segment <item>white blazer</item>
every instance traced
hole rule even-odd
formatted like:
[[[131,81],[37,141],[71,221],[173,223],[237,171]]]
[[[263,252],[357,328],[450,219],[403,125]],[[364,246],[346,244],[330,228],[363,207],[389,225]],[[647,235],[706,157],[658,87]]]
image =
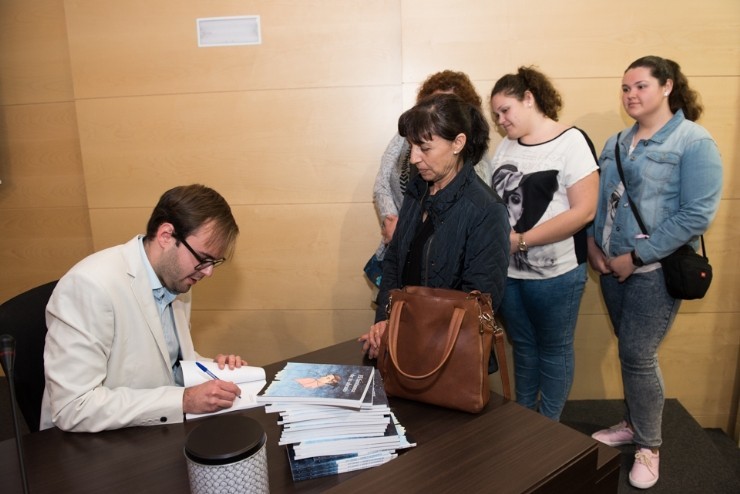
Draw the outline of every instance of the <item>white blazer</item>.
[[[63,430],[93,432],[130,426],[183,422],[182,400],[184,388],[175,384],[159,315],[140,250],[138,236],[124,244],[100,251],[82,260],[60,279],[46,308],[47,333],[44,354],[46,385],[43,398],[40,426],[43,430],[55,425]],[[193,347],[190,331],[191,294],[187,293],[178,296],[172,304],[182,357],[190,360],[199,358]]]

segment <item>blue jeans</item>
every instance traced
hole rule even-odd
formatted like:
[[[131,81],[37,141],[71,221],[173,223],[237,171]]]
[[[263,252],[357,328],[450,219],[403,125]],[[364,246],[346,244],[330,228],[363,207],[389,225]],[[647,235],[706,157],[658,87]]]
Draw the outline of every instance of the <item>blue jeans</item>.
[[[600,280],[603,297],[617,338],[626,408],[624,419],[631,424],[635,432],[634,441],[640,447],[659,448],[662,443],[661,429],[664,400],[664,385],[657,358],[657,349],[671,327],[680,306],[681,300],[672,298],[666,291],[662,268],[646,273],[634,274],[621,284],[612,275],[601,275]]]
[[[536,411],[539,397],[539,413],[554,420],[558,421],[571,388],[574,372],[574,334],[579,308],[587,277],[585,262],[569,272],[551,279],[537,280],[508,279],[500,309],[507,333],[512,341],[514,358],[516,402]]]

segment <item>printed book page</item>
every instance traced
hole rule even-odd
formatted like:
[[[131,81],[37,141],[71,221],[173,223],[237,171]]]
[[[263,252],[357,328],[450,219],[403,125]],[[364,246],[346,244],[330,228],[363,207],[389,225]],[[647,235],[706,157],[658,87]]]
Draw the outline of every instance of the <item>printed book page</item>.
[[[203,414],[186,414],[186,419],[193,419],[230,412],[237,410],[262,406],[262,403],[258,403],[256,397],[266,384],[266,377],[264,369],[260,367],[244,366],[231,370],[227,367],[219,369],[217,362],[207,361],[198,361],[221,380],[234,382],[241,390],[241,396],[236,398],[232,407],[211,413]],[[188,361],[182,360],[181,365],[183,374],[184,386],[189,387],[201,384],[213,379],[196,366],[196,361]]]

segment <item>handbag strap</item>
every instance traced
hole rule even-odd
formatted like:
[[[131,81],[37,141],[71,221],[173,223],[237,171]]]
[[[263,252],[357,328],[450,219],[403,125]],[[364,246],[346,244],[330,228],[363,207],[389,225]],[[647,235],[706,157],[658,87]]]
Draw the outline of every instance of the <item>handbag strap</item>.
[[[504,330],[499,326],[494,318],[493,322],[494,328],[493,334],[494,338],[495,351],[499,367],[499,371],[502,384],[502,390],[504,398],[511,400],[511,389],[505,350],[504,339]]]
[[[616,139],[615,146],[615,156],[618,172],[621,180],[624,187],[624,191],[631,209],[643,234],[648,235],[647,231],[635,204],[629,196],[627,188],[627,182],[625,179],[621,161],[619,143],[621,135],[621,132],[619,132]]]
[[[409,379],[423,379],[432,375],[438,371],[446,362],[451,354],[460,331],[465,312],[463,308],[456,307],[450,321],[447,333],[447,340],[441,360],[437,366],[428,373],[421,375],[413,375],[406,372],[402,369],[399,363],[397,353],[397,348],[398,330],[401,313],[406,301],[397,301],[392,308],[388,328],[388,349],[392,362],[400,374]]]
[[[630,197],[627,188],[627,182],[625,179],[621,161],[619,144],[621,135],[619,131],[615,143],[615,158],[619,175],[624,187],[624,192],[627,197],[630,207],[634,215],[643,234],[647,236],[648,234],[647,230],[643,222],[634,202]],[[702,257],[706,257],[706,254],[703,233],[700,237],[702,252]]]

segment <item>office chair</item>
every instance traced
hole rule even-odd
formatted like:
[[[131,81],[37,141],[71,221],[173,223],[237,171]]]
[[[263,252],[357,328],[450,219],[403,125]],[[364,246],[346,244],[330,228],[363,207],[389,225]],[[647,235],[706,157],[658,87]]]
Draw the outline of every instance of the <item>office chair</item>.
[[[9,334],[15,338],[16,344],[14,367],[14,380],[17,403],[30,432],[35,432],[39,430],[41,406],[45,383],[43,354],[47,329],[45,319],[45,309],[57,281],[53,281],[19,294],[0,305],[0,334]]]

